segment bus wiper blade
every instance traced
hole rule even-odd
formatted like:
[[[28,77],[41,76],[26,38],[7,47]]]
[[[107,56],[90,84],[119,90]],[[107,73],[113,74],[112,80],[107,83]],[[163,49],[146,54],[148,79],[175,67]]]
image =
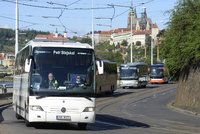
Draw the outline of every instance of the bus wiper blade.
[[[92,101],[93,103],[93,101],[90,97],[86,96],[82,96],[88,100]]]
[[[40,99],[45,98],[48,96],[37,96],[36,99]]]

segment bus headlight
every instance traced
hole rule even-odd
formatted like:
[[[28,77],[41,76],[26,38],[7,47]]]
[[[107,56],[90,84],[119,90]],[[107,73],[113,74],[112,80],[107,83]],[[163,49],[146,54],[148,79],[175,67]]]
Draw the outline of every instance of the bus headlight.
[[[36,111],[44,111],[41,106],[37,105],[31,105],[30,108],[31,110]]]
[[[95,108],[93,107],[87,107],[82,111],[85,112],[94,112],[95,110]]]
[[[124,84],[122,83],[124,82],[120,81],[120,85]]]

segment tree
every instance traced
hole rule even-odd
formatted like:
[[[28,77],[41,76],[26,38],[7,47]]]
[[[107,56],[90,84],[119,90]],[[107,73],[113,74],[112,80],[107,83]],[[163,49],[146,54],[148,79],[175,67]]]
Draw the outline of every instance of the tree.
[[[119,51],[115,52],[115,46],[114,44],[112,45],[111,46],[109,42],[105,42],[103,43],[98,44],[100,45],[95,46],[96,57],[101,58],[99,59],[103,59],[115,62],[119,64],[123,63],[123,57],[121,53]]]
[[[167,67],[169,68],[169,72],[172,77],[178,80],[178,83],[176,96],[175,105],[179,107],[184,108],[191,110],[191,109],[200,112],[200,84],[199,86],[200,80],[200,40],[199,36],[200,30],[200,1],[196,0],[180,0],[176,8],[172,12],[171,16],[171,20],[167,29],[164,35],[163,47],[161,51],[163,57],[165,58]]]
[[[88,37],[83,37],[85,38],[82,38],[80,42],[82,43],[86,43],[91,45],[92,43],[92,39]]]
[[[10,52],[14,53],[15,36],[15,31],[11,29],[8,29],[0,28],[0,52],[5,52],[3,53]],[[45,32],[33,30],[20,30],[19,33],[25,33],[23,34],[19,34],[19,50],[23,47],[24,47],[27,42],[33,39],[34,39],[37,34],[49,34],[49,32]]]
[[[128,44],[129,43],[125,40],[124,39],[121,43],[121,45],[126,47]]]
[[[172,76],[177,79],[181,76],[185,77],[186,78],[185,76],[187,76],[190,69],[199,66],[200,60],[200,40],[199,36],[200,30],[200,1],[190,0],[182,0],[184,1],[180,1],[177,7],[172,13],[171,22],[169,25],[168,29],[166,30],[165,37],[163,44],[162,52],[162,56],[166,59],[166,63],[170,71],[171,76]]]

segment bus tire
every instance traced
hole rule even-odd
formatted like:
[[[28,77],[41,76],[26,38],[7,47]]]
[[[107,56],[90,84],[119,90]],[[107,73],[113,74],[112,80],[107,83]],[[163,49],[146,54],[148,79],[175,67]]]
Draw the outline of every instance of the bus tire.
[[[17,120],[22,119],[22,116],[17,113],[17,105],[15,105],[15,109],[16,109],[15,115],[16,119],[19,119]]]
[[[27,120],[27,116],[26,111],[27,113],[26,109],[27,105],[25,103],[25,118],[24,119],[26,127],[31,127],[32,125],[32,123]]]
[[[26,127],[31,127],[32,125],[32,123],[31,123],[26,119],[25,118],[25,123]]]
[[[143,85],[142,88],[146,88],[146,85]]]
[[[78,128],[81,130],[86,130],[87,126],[87,123],[78,123]]]
[[[17,120],[22,119],[22,115],[21,117],[17,112],[15,112],[15,116]]]

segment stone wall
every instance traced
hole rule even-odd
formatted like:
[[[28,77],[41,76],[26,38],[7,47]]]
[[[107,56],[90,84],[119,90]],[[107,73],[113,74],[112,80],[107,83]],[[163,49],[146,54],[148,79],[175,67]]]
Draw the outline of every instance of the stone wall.
[[[187,79],[180,79],[177,86],[177,91],[176,95],[175,106],[188,110],[192,110],[192,111],[200,113],[200,69],[196,69],[198,70],[190,70],[190,72]]]

